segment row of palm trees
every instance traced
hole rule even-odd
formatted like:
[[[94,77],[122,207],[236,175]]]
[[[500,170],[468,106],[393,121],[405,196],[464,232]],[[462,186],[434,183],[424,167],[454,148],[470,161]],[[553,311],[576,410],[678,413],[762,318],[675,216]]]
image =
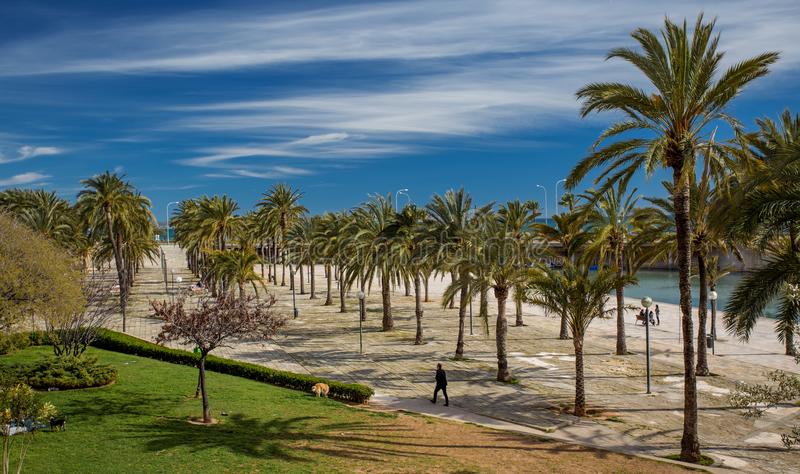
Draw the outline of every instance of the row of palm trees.
[[[554,216],[552,226],[541,223],[536,203],[515,201],[477,206],[463,189],[433,196],[424,207],[408,205],[398,212],[391,195],[374,197],[354,209],[311,217],[300,203],[302,192],[281,183],[270,188],[251,212],[240,214],[238,204],[226,196],[206,196],[182,202],[172,218],[178,243],[185,249],[190,268],[201,276],[215,294],[263,287],[268,283],[285,285],[287,273],[300,275],[300,294],[305,294],[304,268],[323,265],[327,288],[323,305],[332,305],[338,296],[340,312],[347,312],[346,294],[352,288],[370,292],[374,281],[381,293],[383,330],[393,329],[392,287],[402,286],[415,296],[416,344],[424,343],[423,316],[430,278],[450,278],[441,304],[456,311],[459,321],[455,357],[464,357],[465,316],[470,298],[479,297],[479,315],[488,329],[488,304],[490,292],[497,302],[496,336],[499,381],[512,379],[506,355],[506,304],[510,297],[514,303],[516,325],[523,325],[522,302],[533,302],[561,317],[560,338],[572,338],[576,354],[576,412],[582,404],[582,343],[591,320],[606,315],[605,295],[614,292],[617,323],[617,354],[626,355],[624,290],[645,263],[668,260],[678,262],[681,322],[684,339],[685,400],[681,458],[690,462],[699,460],[696,376],[709,373],[704,344],[708,294],[725,271],[718,263],[718,254],[738,254],[741,248],[754,248],[766,254],[766,265],[746,275],[726,308],[725,323],[731,332],[746,339],[772,299],[779,302],[776,330],[788,353],[792,353],[800,308],[799,174],[800,119],[787,111],[777,123],[764,118],[752,134],[728,112],[729,103],[754,80],[767,74],[778,53],[765,53],[736,63],[721,72],[723,58],[714,24],[699,16],[693,27],[666,20],[660,32],[638,29],[631,34],[638,47],[612,49],[607,58],[627,61],[644,76],[637,86],[619,82],[591,83],[577,92],[584,116],[607,111],[617,112],[619,119],[600,134],[587,157],[575,166],[566,183],[573,189],[592,173],[594,190],[564,196],[565,212]],[[74,206],[48,192],[12,190],[0,193],[0,206],[27,224],[54,239],[77,256],[103,263],[114,261],[118,275],[123,313],[137,267],[156,252],[152,239],[154,222],[146,199],[120,177],[107,173],[85,181]],[[643,198],[627,185],[637,173],[651,174],[663,169],[672,175],[664,185],[667,198]],[[695,334],[691,296],[691,278],[699,279],[698,330]],[[310,299],[318,296],[314,271],[309,273]],[[544,264],[555,258],[563,264],[563,270],[553,270]],[[725,127],[727,138],[716,140],[718,128]]]
[[[120,176],[107,172],[82,181],[83,186],[74,205],[52,192],[41,190],[12,189],[0,192],[0,210],[7,212],[29,227],[56,242],[79,261],[84,272],[90,267],[102,267],[113,262],[117,273],[120,305],[124,332],[126,328],[126,317],[128,297],[138,271],[145,260],[154,260],[158,254],[158,246],[154,239],[157,225],[154,217],[150,210],[150,201]]]

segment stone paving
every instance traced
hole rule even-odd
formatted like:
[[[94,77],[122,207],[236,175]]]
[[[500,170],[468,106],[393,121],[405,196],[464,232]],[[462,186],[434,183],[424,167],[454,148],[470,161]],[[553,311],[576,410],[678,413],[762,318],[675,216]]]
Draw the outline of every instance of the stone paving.
[[[524,307],[526,327],[509,327],[509,363],[517,384],[503,384],[495,381],[494,305],[490,305],[489,335],[477,317],[477,300],[474,306],[473,335],[466,336],[466,360],[452,361],[457,331],[457,309],[443,309],[436,301],[446,282],[431,281],[431,303],[425,303],[425,345],[414,346],[414,300],[398,288],[392,296],[395,331],[381,332],[380,292],[374,291],[367,297],[367,320],[364,325],[364,354],[360,354],[356,295],[348,295],[348,312],[339,314],[338,296],[332,306],[324,306],[325,282],[322,268],[316,268],[317,300],[296,293],[300,317],[289,321],[284,331],[271,343],[243,341],[217,351],[216,355],[257,363],[277,368],[367,384],[375,388],[377,402],[402,408],[431,397],[434,364],[441,361],[448,372],[451,405],[465,412],[535,429],[558,438],[623,451],[660,455],[678,452],[682,422],[682,351],[677,335],[677,307],[662,304],[662,326],[652,328],[652,394],[645,394],[644,327],[633,325],[633,314],[626,328],[631,356],[613,356],[615,320],[597,320],[590,326],[586,350],[587,401],[595,416],[581,420],[561,411],[571,403],[574,392],[574,360],[571,342],[557,339],[558,320],[541,315],[539,308]],[[799,408],[791,406],[777,408],[758,421],[746,420],[728,406],[727,397],[737,381],[763,381],[765,372],[776,367],[797,372],[797,364],[783,353],[768,324],[759,324],[750,345],[724,338],[717,346],[717,356],[709,356],[713,376],[699,379],[700,431],[704,451],[727,466],[752,472],[797,472],[798,455],[781,449],[779,433],[800,419]],[[149,317],[148,300],[168,297],[160,267],[151,264],[142,270],[132,296],[128,333],[151,341],[158,332],[159,323]],[[171,292],[181,291],[193,281],[179,248],[163,245],[169,267],[168,278],[182,276],[182,284],[168,285]],[[277,299],[276,309],[291,317],[292,299],[288,286],[268,286]],[[508,319],[513,325],[513,305]]]

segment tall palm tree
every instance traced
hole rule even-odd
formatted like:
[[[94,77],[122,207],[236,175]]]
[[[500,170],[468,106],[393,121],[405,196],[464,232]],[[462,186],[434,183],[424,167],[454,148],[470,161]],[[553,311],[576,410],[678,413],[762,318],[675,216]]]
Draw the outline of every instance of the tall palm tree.
[[[302,216],[308,212],[306,208],[298,203],[303,195],[302,191],[293,189],[288,184],[280,183],[271,187],[268,191],[263,194],[263,198],[259,201],[258,206],[265,218],[274,222],[279,230],[280,250],[282,269],[281,286],[285,286],[285,248],[283,248],[287,239],[287,230]]]
[[[396,224],[396,215],[391,193],[386,196],[373,196],[370,200],[353,211],[353,223],[357,229],[352,237],[358,247],[349,260],[346,281],[350,284],[356,281],[371,281],[376,275],[380,281],[382,305],[382,330],[387,331],[394,329],[394,320],[392,314],[391,285],[400,281],[402,277],[398,256],[398,233],[400,229]]]
[[[386,234],[395,237],[398,259],[398,267],[404,278],[413,281],[415,301],[416,335],[414,344],[419,345],[423,343],[423,332],[422,319],[424,314],[422,304],[422,278],[425,262],[429,259],[431,251],[431,241],[426,219],[427,215],[425,210],[412,205],[405,206],[402,211],[395,216],[394,222],[389,225]]]
[[[627,246],[635,234],[636,206],[640,197],[636,195],[636,188],[628,194],[625,183],[619,183],[615,188],[611,188],[601,193],[590,191],[586,198],[588,203],[585,207],[587,230],[587,244],[584,249],[584,257],[597,260],[600,265],[609,264],[620,278],[625,271]],[[616,355],[624,355],[628,354],[625,333],[624,279],[617,278],[616,297],[617,320]]]
[[[506,227],[520,248],[520,250],[530,242],[534,236],[533,234],[535,221],[540,214],[539,209],[538,202],[532,201],[521,202],[518,200],[510,201],[501,206],[498,212],[498,217],[502,225]],[[514,291],[515,313],[515,326],[524,326],[522,311],[522,306],[525,294],[523,285],[519,282],[513,289]],[[532,262],[525,259],[517,263],[524,266]]]
[[[594,275],[590,274],[588,264],[582,262],[577,264],[566,261],[563,270],[555,270],[545,266],[534,272],[530,282],[530,288],[535,291],[530,292],[529,302],[548,309],[556,314],[561,315],[567,320],[573,341],[576,373],[574,411],[575,416],[585,416],[586,410],[584,380],[584,338],[590,324],[596,318],[612,314],[616,309],[604,309],[609,294],[617,285],[618,276],[615,271],[608,269],[601,269]]]
[[[785,110],[778,123],[768,119],[759,120],[759,135],[754,144],[754,153],[758,157],[757,165],[743,181],[737,203],[738,215],[734,222],[735,234],[752,242],[756,248],[766,252],[766,263],[761,268],[747,272],[737,287],[725,310],[724,320],[728,330],[747,341],[758,319],[763,316],[767,305],[775,299],[778,303],[778,312],[775,316],[775,326],[778,338],[784,344],[786,355],[796,355],[794,336],[800,326],[800,304],[798,299],[800,283],[800,184],[800,117]]]
[[[461,271],[459,265],[464,261],[456,258],[460,255],[465,255],[469,252],[470,242],[469,234],[473,230],[470,222],[471,216],[472,198],[462,188],[457,191],[449,190],[443,196],[434,195],[426,207],[431,221],[431,229],[440,248],[437,259],[445,270],[457,273]],[[468,273],[454,281],[461,282],[458,293],[459,303],[459,324],[455,358],[463,359],[464,347],[465,319],[467,310],[469,285]],[[484,206],[475,214],[485,214],[491,206]],[[445,305],[454,300],[455,296],[448,301],[444,300]]]
[[[301,289],[300,294],[305,294],[303,282],[302,272],[303,264],[311,269],[309,285],[310,285],[310,299],[316,299],[314,267],[315,263],[315,257],[318,253],[318,248],[322,244],[318,238],[320,220],[320,216],[304,216],[298,220],[288,233],[289,243],[291,247],[292,259],[298,266],[301,277]]]
[[[81,182],[86,188],[78,193],[78,205],[84,220],[88,223],[93,234],[98,235],[101,229],[105,229],[107,238],[113,250],[120,291],[120,304],[123,320],[123,333],[126,329],[126,311],[128,294],[127,281],[127,266],[123,263],[122,234],[114,227],[125,213],[133,194],[133,187],[115,174],[107,172]]]
[[[578,212],[573,202],[568,208],[567,212],[552,215],[553,226],[543,223],[535,223],[535,231],[542,239],[546,245],[546,253],[565,261],[575,263],[580,255],[582,249],[586,244],[589,235],[584,230],[586,217],[585,213]],[[561,317],[559,338],[563,340],[570,339],[568,323],[565,317]],[[565,196],[574,196],[568,192]]]
[[[693,334],[690,276],[691,266],[691,250],[689,214],[690,178],[708,130],[720,121],[739,131],[740,126],[726,111],[728,104],[752,81],[768,73],[769,66],[778,59],[778,53],[765,53],[737,63],[719,75],[719,66],[725,54],[717,50],[719,38],[714,32],[715,22],[705,22],[700,14],[690,34],[685,20],[681,26],[667,19],[659,33],[639,28],[631,34],[642,50],[618,48],[611,51],[607,57],[621,59],[631,64],[643,74],[648,83],[648,90],[622,83],[592,83],[578,91],[577,96],[583,103],[581,114],[586,116],[594,112],[618,111],[625,118],[609,127],[599,136],[592,153],[575,167],[568,178],[568,186],[575,187],[593,168],[605,168],[595,182],[606,180],[608,187],[620,180],[627,182],[640,168],[651,174],[656,168],[670,168],[673,176],[673,200],[678,247],[677,257],[679,273],[680,305],[684,339],[685,392],[683,434],[681,444],[681,460],[695,462],[701,457],[697,426],[697,396],[694,366],[694,339],[688,335]],[[636,133],[630,137],[620,137],[629,132]],[[618,136],[619,140],[607,143]]]

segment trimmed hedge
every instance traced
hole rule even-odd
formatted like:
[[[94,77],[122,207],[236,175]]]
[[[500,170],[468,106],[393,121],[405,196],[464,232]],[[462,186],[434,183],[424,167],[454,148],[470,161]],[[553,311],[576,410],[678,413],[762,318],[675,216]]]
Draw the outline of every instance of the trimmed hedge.
[[[212,371],[241,377],[274,385],[307,392],[317,383],[324,383],[330,386],[329,396],[337,399],[359,403],[366,403],[374,393],[373,389],[367,386],[359,384],[351,384],[328,380],[312,376],[277,370],[254,364],[227,359],[209,355],[206,360],[206,369]],[[152,343],[121,333],[104,329],[100,331],[92,346],[106,350],[140,356],[172,363],[196,367],[199,359],[198,355],[187,351],[165,347]],[[31,337],[31,340],[41,340]]]

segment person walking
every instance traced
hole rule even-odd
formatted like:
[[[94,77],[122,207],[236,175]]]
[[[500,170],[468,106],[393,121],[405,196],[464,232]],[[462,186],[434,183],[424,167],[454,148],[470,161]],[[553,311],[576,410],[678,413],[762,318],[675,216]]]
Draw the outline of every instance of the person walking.
[[[655,311],[656,325],[660,325],[660,310],[658,304],[656,304],[655,307]]]
[[[449,406],[449,401],[446,389],[447,385],[447,381],[446,372],[442,368],[442,364],[438,362],[435,377],[436,384],[433,397],[434,398],[430,401],[436,405],[438,392],[441,390],[445,399],[445,403],[444,406]]]

